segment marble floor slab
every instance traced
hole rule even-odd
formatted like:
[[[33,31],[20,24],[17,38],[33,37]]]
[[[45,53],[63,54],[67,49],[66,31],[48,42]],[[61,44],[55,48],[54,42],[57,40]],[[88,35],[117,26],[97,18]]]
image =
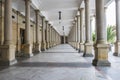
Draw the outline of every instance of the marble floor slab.
[[[12,66],[8,67],[4,67],[0,66],[0,80],[119,80],[120,78],[119,73],[120,75],[120,58],[112,56],[112,53],[109,53],[109,60],[111,61],[112,65],[111,67],[95,67],[91,65],[93,58],[94,57],[87,57],[89,58],[82,57],[82,53],[79,53],[69,45],[67,44],[62,44],[64,45],[59,45],[46,51],[40,53],[30,58],[26,59],[23,60]]]

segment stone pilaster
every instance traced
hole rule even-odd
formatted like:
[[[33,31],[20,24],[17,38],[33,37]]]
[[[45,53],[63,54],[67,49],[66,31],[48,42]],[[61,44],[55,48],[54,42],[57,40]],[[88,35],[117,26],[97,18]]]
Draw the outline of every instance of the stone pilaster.
[[[5,8],[4,17],[5,15],[4,20],[4,44],[0,46],[0,65],[7,66],[12,65],[18,62],[16,60],[15,57],[15,48],[16,48],[14,44],[13,46],[13,38],[12,29],[13,31],[12,26],[12,16],[11,18],[12,14],[12,0],[5,0],[5,7],[4,5]]]
[[[85,57],[92,57],[94,55],[92,54],[93,48],[93,44],[91,38],[93,36],[89,35],[91,34],[90,29],[90,0],[84,0],[85,2],[85,28],[86,36],[85,47],[85,51],[83,55]]]
[[[36,39],[35,48],[35,52],[37,52],[37,53],[41,51],[40,47],[40,43],[39,40],[40,42],[39,37],[39,10],[35,10],[36,16],[36,31],[35,29],[36,33]]]
[[[110,66],[110,62],[108,60],[108,55],[109,49],[108,51],[109,47],[107,43],[106,38],[107,36],[103,34],[106,34],[105,30],[106,32],[105,28],[106,30],[106,25],[104,23],[104,16],[105,18],[104,13],[104,1],[106,0],[96,0],[96,23],[97,37],[96,44],[94,45],[95,51],[95,57],[92,64],[96,66]]]
[[[116,37],[117,35],[116,39],[115,48],[114,56],[119,56],[120,58],[120,0],[115,0],[116,6]]]
[[[84,8],[80,8],[80,52],[84,52]]]
[[[45,35],[45,18],[46,17],[42,16],[42,41],[41,46],[41,50],[44,51],[46,50],[46,46]]]

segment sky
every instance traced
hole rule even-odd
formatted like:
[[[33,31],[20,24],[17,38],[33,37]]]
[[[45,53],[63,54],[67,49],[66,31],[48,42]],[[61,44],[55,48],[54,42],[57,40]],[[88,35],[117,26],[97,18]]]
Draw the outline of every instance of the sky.
[[[107,10],[107,14],[106,12],[107,16],[107,22],[106,20],[107,24],[108,25],[116,25],[116,12],[115,8],[116,10],[115,5],[115,1],[114,1],[108,6]]]
[[[107,26],[110,25],[114,25],[112,26],[116,25],[116,10],[114,9],[116,9],[115,5],[115,1],[114,1],[107,7],[106,16],[106,24]],[[92,29],[93,33],[95,30],[95,19],[93,19],[92,26],[93,26]]]

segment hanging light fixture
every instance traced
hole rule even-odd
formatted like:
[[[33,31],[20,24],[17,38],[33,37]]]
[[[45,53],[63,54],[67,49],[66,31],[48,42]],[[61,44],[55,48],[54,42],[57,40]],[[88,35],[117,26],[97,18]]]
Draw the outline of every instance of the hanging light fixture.
[[[59,11],[59,25],[61,22],[61,11]]]

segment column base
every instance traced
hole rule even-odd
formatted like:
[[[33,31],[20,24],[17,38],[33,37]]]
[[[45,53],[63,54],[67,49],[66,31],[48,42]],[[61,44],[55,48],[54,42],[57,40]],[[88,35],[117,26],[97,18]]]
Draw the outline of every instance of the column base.
[[[80,53],[84,53],[84,47],[85,47],[84,43],[80,43]]]
[[[109,45],[107,44],[98,44],[96,45],[95,46],[95,58],[92,63],[94,66],[110,66],[111,65],[109,61],[108,60],[108,59]]]
[[[80,53],[81,52],[80,47],[80,42],[79,44],[78,53]]]
[[[94,59],[92,64],[95,66],[111,66],[111,63],[107,60],[98,60]]]
[[[116,56],[120,57],[120,42],[116,42],[115,45],[115,51],[113,55]]]
[[[49,49],[49,42],[47,42],[46,45],[46,49]]]
[[[93,52],[93,47],[92,43],[85,43],[85,51],[83,55],[83,57],[93,57],[92,50]]]
[[[45,51],[46,49],[46,44],[47,43],[43,42],[41,44],[41,51]]]
[[[52,45],[51,41],[49,44],[49,48],[53,47],[52,46],[51,43]]]
[[[6,61],[0,60],[0,66],[9,66],[13,65],[17,63],[17,60],[15,59],[11,61]]]
[[[24,44],[24,48],[23,57],[24,57],[28,58],[33,56],[32,49],[32,45],[30,44]]]
[[[77,42],[76,45],[76,50],[79,50],[79,42]]]
[[[35,43],[35,47],[34,52],[37,53],[41,52],[40,48],[40,44],[39,43]]]
[[[113,53],[114,56],[120,57],[120,53]]]
[[[9,66],[14,64],[18,62],[17,61],[15,58],[15,46],[11,44],[12,45],[1,45],[0,48],[0,65],[3,66]]]

